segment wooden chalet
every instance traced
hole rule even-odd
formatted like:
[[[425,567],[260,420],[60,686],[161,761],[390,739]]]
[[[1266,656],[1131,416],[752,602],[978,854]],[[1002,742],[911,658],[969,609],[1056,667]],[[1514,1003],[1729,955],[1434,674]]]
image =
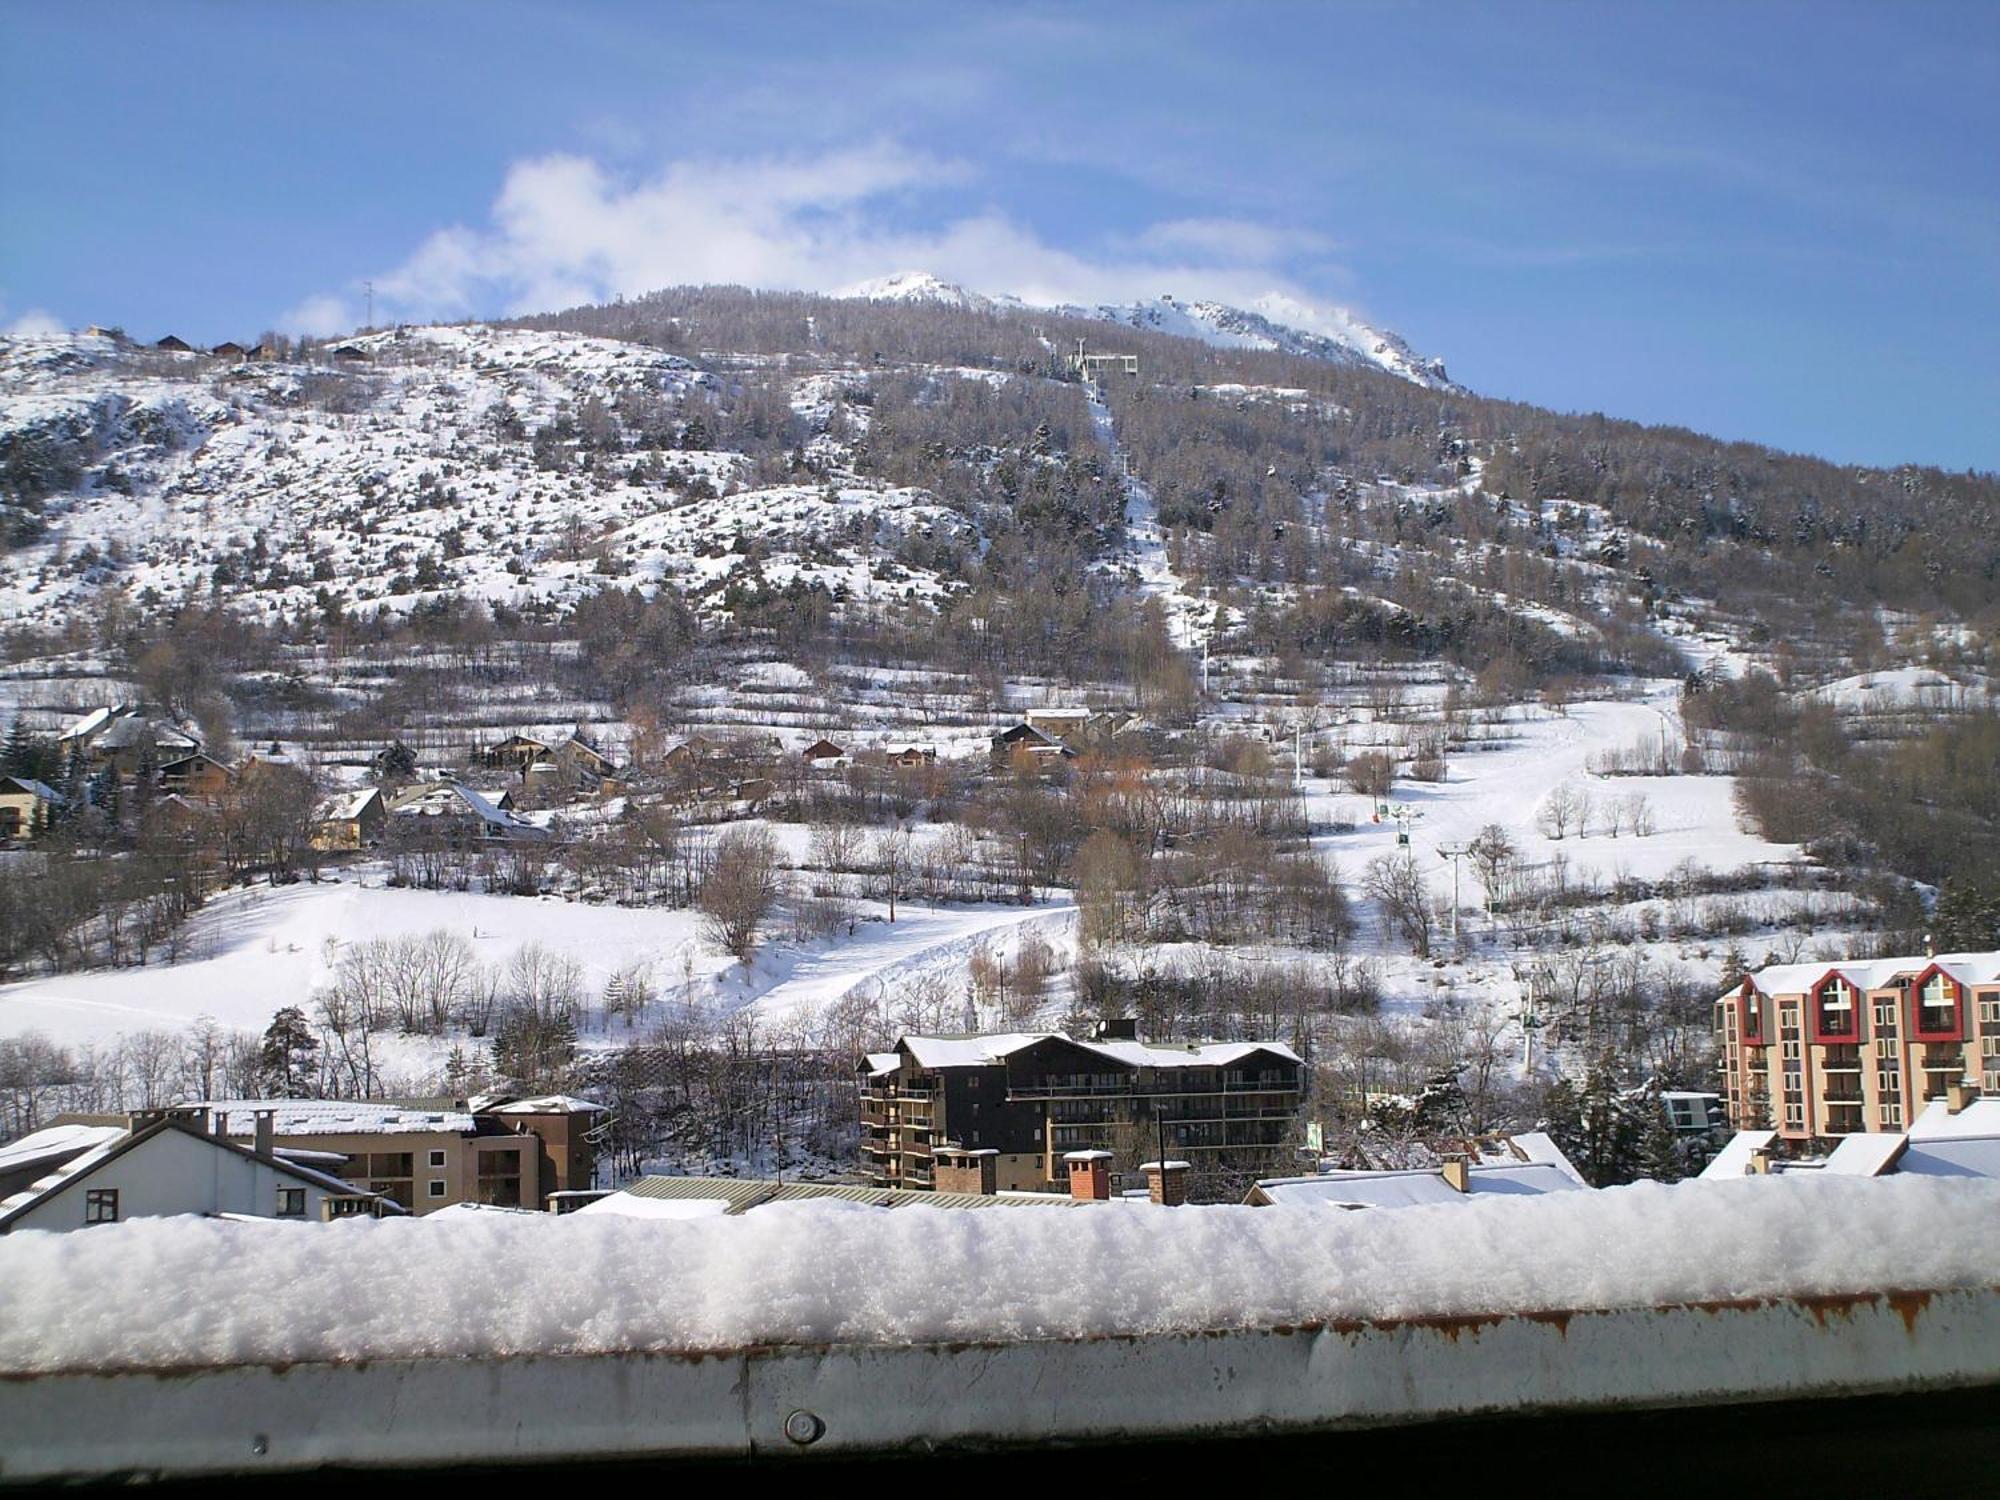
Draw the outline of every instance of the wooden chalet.
[[[157,785],[161,791],[200,801],[214,801],[225,795],[236,781],[236,773],[228,766],[200,751],[161,764],[157,773]]]
[[[387,804],[379,789],[369,788],[326,799],[316,810],[311,838],[312,847],[325,852],[353,852],[377,844],[386,826],[388,813]]]
[[[0,842],[28,842],[40,836],[62,804],[62,798],[54,790],[38,780],[15,776],[0,777]]]
[[[169,334],[156,341],[153,347],[158,350],[170,352],[183,352],[190,353],[195,352],[191,345],[176,336]]]

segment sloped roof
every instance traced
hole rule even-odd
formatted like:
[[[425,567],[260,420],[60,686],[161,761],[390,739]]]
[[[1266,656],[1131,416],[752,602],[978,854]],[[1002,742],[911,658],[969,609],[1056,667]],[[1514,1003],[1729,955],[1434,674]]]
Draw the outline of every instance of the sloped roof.
[[[479,1112],[491,1114],[568,1114],[609,1113],[608,1106],[576,1096],[556,1094],[511,1101],[489,1107]]]
[[[1032,1032],[963,1037],[902,1037],[897,1046],[908,1049],[919,1065],[932,1068],[991,1066],[1028,1047],[1053,1040],[1088,1051],[1123,1067],[1177,1068],[1195,1066],[1226,1066],[1258,1053],[1267,1053],[1296,1064],[1301,1059],[1282,1043],[1240,1042],[1169,1045],[1129,1041],[1079,1041],[1055,1032]]]
[[[215,1150],[248,1157],[254,1154],[230,1141],[218,1139],[175,1119],[161,1119],[135,1131],[118,1130],[116,1137],[88,1149],[0,1203],[0,1229],[58,1193],[65,1191],[111,1160],[168,1130],[178,1131]],[[275,1155],[265,1161],[274,1171],[333,1193],[383,1198],[342,1179]]]
[[[1895,1167],[1906,1146],[1907,1139],[1901,1132],[1854,1132],[1843,1137],[1826,1159],[1822,1170],[1832,1174],[1874,1177],[1883,1175]]]
[[[121,1138],[126,1132],[123,1127],[112,1125],[56,1124],[19,1138],[0,1147],[0,1173],[7,1173],[48,1163],[52,1165]]]
[[[380,800],[382,795],[379,789],[367,788],[330,797],[321,802],[315,811],[315,819],[325,822],[353,820],[361,816],[371,802]]]
[[[10,775],[5,777],[0,777],[0,788],[13,788],[20,792],[25,792],[47,802],[58,803],[62,800],[54,790],[41,781],[31,778]]]
[[[1901,976],[1915,976],[1935,965],[1963,985],[2000,984],[2000,951],[1947,953],[1935,956],[1917,955],[1829,962],[1823,961],[1770,965],[1748,976],[1759,992],[1767,996],[1805,994],[1830,974],[1836,974],[1863,991],[1882,989]]]
[[[1474,1164],[1468,1168],[1468,1191],[1460,1194],[1436,1170],[1346,1171],[1308,1177],[1261,1180],[1255,1185],[1263,1197],[1280,1206],[1313,1205],[1343,1208],[1395,1208],[1464,1201],[1474,1195],[1539,1195],[1552,1192],[1588,1190],[1574,1174],[1550,1163],[1513,1163],[1501,1165]]]
[[[266,1108],[275,1111],[274,1130],[278,1136],[363,1134],[403,1134],[441,1132],[474,1133],[478,1127],[471,1112],[458,1110],[421,1110],[367,1101],[268,1099],[207,1100],[202,1107],[222,1116],[225,1134],[246,1137],[254,1135],[256,1113]]]
[[[1769,1147],[1776,1138],[1776,1132],[1772,1130],[1738,1131],[1706,1165],[1698,1175],[1702,1179],[1733,1178],[1740,1177],[1750,1170],[1752,1153]]]

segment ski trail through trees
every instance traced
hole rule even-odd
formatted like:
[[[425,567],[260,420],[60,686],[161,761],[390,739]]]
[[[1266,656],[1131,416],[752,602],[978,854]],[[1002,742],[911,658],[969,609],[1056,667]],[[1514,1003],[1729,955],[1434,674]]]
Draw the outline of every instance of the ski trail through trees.
[[[1125,562],[1136,575],[1141,592],[1158,599],[1164,607],[1169,639],[1181,650],[1197,650],[1205,639],[1212,607],[1189,590],[1186,580],[1174,571],[1168,557],[1165,535],[1150,488],[1131,472],[1124,452],[1117,440],[1113,419],[1098,387],[1093,382],[1084,387],[1098,442],[1109,452],[1124,495],[1124,517],[1127,541]]]

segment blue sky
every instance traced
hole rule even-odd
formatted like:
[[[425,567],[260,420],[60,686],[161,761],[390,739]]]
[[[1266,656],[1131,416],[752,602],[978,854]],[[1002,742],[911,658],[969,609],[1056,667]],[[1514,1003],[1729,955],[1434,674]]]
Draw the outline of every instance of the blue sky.
[[[1526,4],[658,5],[126,3],[0,6],[0,324],[103,322],[212,341],[278,326],[332,331],[358,320],[372,278],[380,318],[500,314],[694,279],[832,288],[900,269],[929,269],[984,290],[1079,298],[1284,294],[1354,308],[1487,393],[1700,429],[1859,462],[1919,461],[2000,471],[2000,4]]]

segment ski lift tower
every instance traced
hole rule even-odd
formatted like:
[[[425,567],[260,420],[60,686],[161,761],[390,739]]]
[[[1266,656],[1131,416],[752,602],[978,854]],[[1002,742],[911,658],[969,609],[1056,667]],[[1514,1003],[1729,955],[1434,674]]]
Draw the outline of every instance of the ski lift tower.
[[[1130,354],[1095,354],[1088,351],[1085,338],[1078,337],[1075,353],[1069,357],[1070,368],[1084,381],[1091,381],[1107,371],[1124,374],[1136,378],[1139,373],[1139,356]]]

